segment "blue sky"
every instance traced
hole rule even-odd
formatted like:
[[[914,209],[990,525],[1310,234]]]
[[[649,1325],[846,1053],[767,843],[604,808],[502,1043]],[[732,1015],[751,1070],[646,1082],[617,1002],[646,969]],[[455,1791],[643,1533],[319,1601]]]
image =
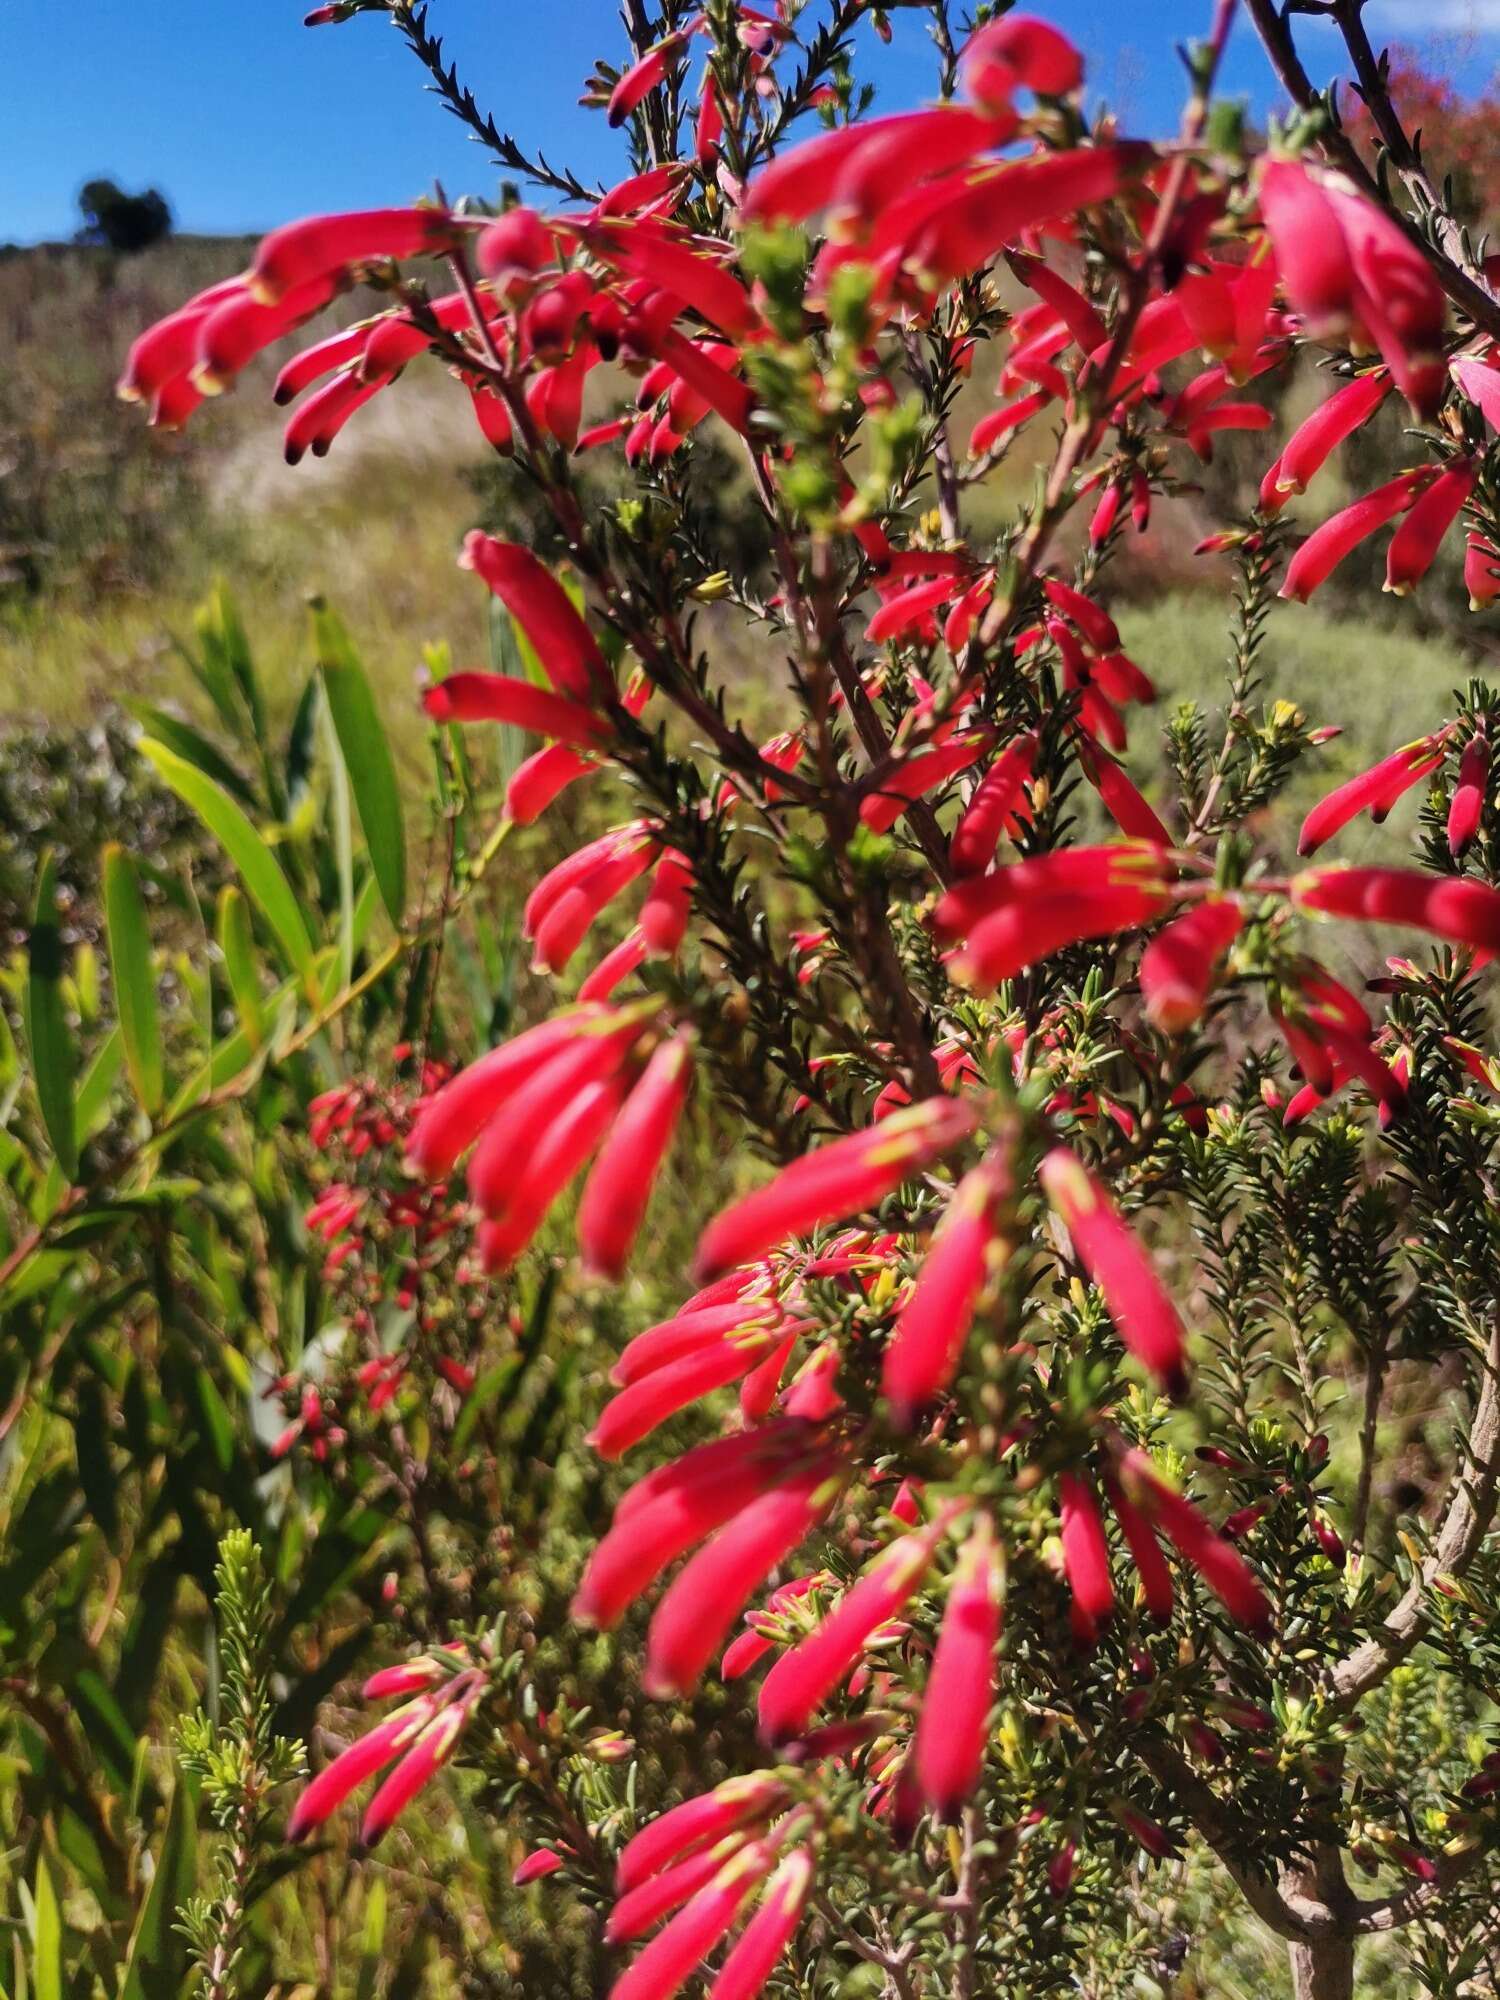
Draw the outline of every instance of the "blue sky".
[[[389,25],[377,15],[307,32],[295,0],[0,0],[0,125],[7,155],[0,204],[0,241],[33,241],[72,233],[77,189],[88,177],[106,173],[131,189],[155,183],[169,197],[182,229],[259,230],[293,214],[409,199],[440,178],[450,191],[493,192],[496,171],[434,98],[422,95],[416,66]],[[608,175],[619,163],[617,143],[598,114],[577,109],[576,99],[595,52],[624,55],[616,0],[432,0],[431,21],[482,103],[525,144],[565,158],[587,176]],[[1037,10],[1074,35],[1089,56],[1091,81],[1143,136],[1171,129],[1181,93],[1171,43],[1202,32],[1210,0],[1031,0]],[[1500,0],[1372,0],[1370,22],[1381,34],[1419,42],[1468,89],[1480,88],[1500,62]],[[931,81],[918,14],[897,14],[898,44],[915,55],[876,54],[872,68],[887,107],[922,100]],[[1231,49],[1225,87],[1263,107],[1275,96],[1252,35],[1241,25]],[[1320,77],[1334,69],[1336,45],[1328,31],[1310,27],[1305,37],[1310,69]]]

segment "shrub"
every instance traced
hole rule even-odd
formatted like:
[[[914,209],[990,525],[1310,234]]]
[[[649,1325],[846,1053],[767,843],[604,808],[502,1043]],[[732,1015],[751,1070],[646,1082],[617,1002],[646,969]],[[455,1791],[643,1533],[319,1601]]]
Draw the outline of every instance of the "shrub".
[[[422,10],[341,2],[312,23],[388,11],[457,113],[558,202],[491,215],[439,203],[294,222],[133,346],[123,388],[169,424],[358,278],[389,291],[389,310],[303,350],[281,372],[289,457],[319,451],[423,354],[437,357],[537,503],[525,535],[469,535],[463,588],[495,600],[495,656],[479,669],[431,649],[423,701],[433,782],[419,828],[352,640],[319,605],[311,679],[285,759],[270,742],[248,642],[225,595],[205,609],[196,668],[220,736],[148,717],[144,755],[221,851],[228,878],[168,991],[139,868],[116,846],[102,864],[110,990],[67,943],[46,858],[17,989],[28,1072],[12,1059],[11,1243],[0,1272],[19,1357],[9,1406],[29,1448],[14,1481],[16,1828],[38,1986],[83,1969],[249,1993],[317,1967],[332,1990],[539,1991],[951,1994],[1293,1989],[1299,1997],[1486,1991],[1495,1891],[1495,1546],[1500,1410],[1488,964],[1500,946],[1493,691],[1480,682],[1285,828],[1282,795],[1327,738],[1292,687],[1263,701],[1274,599],[1303,602],[1382,528],[1389,588],[1410,592],[1460,525],[1472,598],[1497,594],[1495,299],[1412,144],[1380,125],[1418,211],[1398,209],[1306,80],[1286,17],[1248,0],[1298,112],[1262,151],[1214,91],[1234,4],[1216,5],[1175,143],[1134,142],[1087,112],[1077,51],[1044,21],[1004,12],[957,46],[936,6],[941,102],[873,120],[851,69],[863,7],[836,5],[823,31],[720,4],[643,29],[588,92],[630,136],[633,173],[606,193],[518,153],[447,68]],[[1154,690],[1104,602],[1120,544],[1225,436],[1269,427],[1241,387],[1308,353],[1331,388],[1201,554],[1233,568],[1224,710],[1180,704],[1148,769],[1130,738]],[[226,1675],[175,1739],[219,1830],[211,1867],[192,1863],[189,1786],[136,1748],[165,1707],[162,1615],[184,1569],[218,1602]],[[1399,465],[1293,547],[1283,510],[1345,440],[1402,401],[1417,424]],[[1416,861],[1330,862],[1320,849],[1420,789]],[[1005,454],[1048,433],[1036,484],[992,532],[974,503]],[[753,527],[701,483],[729,450],[745,465]],[[87,1755],[54,1693],[66,1673],[94,1724]],[[625,471],[584,489],[577,454],[618,449]],[[65,1522],[68,1590],[35,1591]],[[733,632],[757,647],[750,680],[720,670]],[[1337,9],[1367,93],[1357,9]],[[548,819],[569,837],[534,873]]]

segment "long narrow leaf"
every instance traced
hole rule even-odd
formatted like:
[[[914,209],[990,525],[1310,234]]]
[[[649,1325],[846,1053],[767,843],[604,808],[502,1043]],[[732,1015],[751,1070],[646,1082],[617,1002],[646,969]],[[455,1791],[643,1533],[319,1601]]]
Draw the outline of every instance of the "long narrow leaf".
[[[164,1098],[164,1058],[152,947],[145,906],[134,865],[121,846],[111,843],[103,852],[103,889],[108,940],[118,1020],[124,1043],[126,1065],[137,1097],[148,1116],[156,1116]]]
[[[323,606],[314,610],[314,628],[319,664],[331,717],[344,760],[371,863],[389,916],[399,930],[403,919],[406,889],[405,831],[396,768],[387,735],[381,723],[368,677],[338,619]]]
[[[28,950],[28,973],[23,1012],[34,1083],[43,1124],[61,1169],[70,1180],[76,1176],[78,1162],[74,1104],[75,1051],[65,1012],[62,992],[64,959],[56,896],[56,857],[50,850],[43,856],[38,874],[33,924]]]
[[[235,801],[219,786],[164,745],[146,738],[140,746],[163,778],[198,815],[223,846],[239,872],[247,892],[275,933],[289,967],[303,976],[310,994],[316,994],[312,978],[313,944],[301,909],[270,847]]]

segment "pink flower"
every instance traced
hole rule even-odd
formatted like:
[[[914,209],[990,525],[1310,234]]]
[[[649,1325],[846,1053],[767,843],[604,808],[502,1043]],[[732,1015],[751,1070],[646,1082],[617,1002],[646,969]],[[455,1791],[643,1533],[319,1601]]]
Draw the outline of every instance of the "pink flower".
[[[1452,727],[1411,742],[1335,790],[1310,811],[1303,823],[1297,850],[1306,857],[1363,811],[1369,810],[1377,821],[1382,820],[1399,798],[1442,762]]]
[[[700,1239],[696,1262],[699,1274],[706,1279],[755,1258],[785,1240],[875,1206],[905,1180],[955,1149],[973,1132],[978,1117],[974,1107],[945,1096],[907,1107],[870,1129],[833,1142],[785,1167],[768,1186],[741,1200],[711,1223]]]
[[[1476,837],[1481,824],[1490,775],[1490,750],[1486,733],[1481,729],[1475,732],[1461,754],[1454,793],[1450,805],[1446,829],[1449,849],[1456,861]]]
[[[999,1234],[1001,1211],[1013,1192],[1009,1147],[997,1146],[956,1188],[909,1297],[898,1316],[884,1355],[881,1385],[897,1423],[905,1428],[945,1390],[957,1368],[978,1301],[993,1267],[1003,1261],[1006,1246]]]
[[[1006,746],[976,787],[955,828],[950,847],[950,865],[955,877],[981,874],[993,860],[1002,833],[1018,831],[1020,822],[1016,809],[1032,773],[1037,746],[1036,732],[1027,732]]]
[[[779,1865],[763,1891],[760,1905],[727,1956],[710,1992],[709,2000],[756,2000],[797,1929],[813,1880],[814,1864],[811,1852],[806,1847],[794,1849]]]
[[[453,672],[424,691],[423,710],[437,723],[501,722],[532,731],[577,750],[596,750],[608,742],[611,732],[608,723],[592,709],[561,695],[553,694],[519,677],[492,671]]]
[[[1179,1033],[1200,1019],[1217,965],[1237,937],[1243,924],[1242,911],[1233,899],[1210,896],[1173,921],[1156,936],[1141,957],[1140,982],[1146,1012],[1153,1025],[1167,1033]]]
[[[1404,472],[1330,517],[1306,539],[1291,558],[1279,596],[1304,603],[1356,546],[1411,507],[1436,475],[1430,466]]]
[[[251,294],[266,305],[276,304],[299,285],[385,259],[400,260],[425,254],[442,255],[459,245],[465,233],[464,225],[441,209],[408,207],[313,217],[283,225],[261,240],[247,278]]]
[[[690,1852],[696,1851],[753,1821],[772,1818],[787,1798],[784,1783],[771,1772],[756,1772],[730,1778],[710,1792],[691,1798],[650,1822],[626,1844],[616,1866],[616,1890],[621,1894],[629,1892]]]
[[[1053,1148],[1042,1160],[1038,1175],[1047,1198],[1067,1228],[1080,1263],[1100,1289],[1124,1344],[1172,1393],[1183,1387],[1186,1361],[1185,1334],[1175,1307],[1158,1279],[1150,1257],[1119,1216],[1104,1189],[1075,1156],[1064,1148]]]
[[[1064,1569],[1071,1593],[1075,1633],[1082,1642],[1091,1645],[1112,1612],[1115,1600],[1103,1523],[1093,1489],[1085,1479],[1074,1473],[1061,1473],[1058,1479],[1060,1527]]]
[[[562,586],[530,550],[474,531],[467,537],[459,564],[477,574],[510,611],[530,641],[555,690],[585,705],[598,699],[602,690],[613,691],[613,679],[585,622]]]
[[[1277,512],[1291,494],[1302,493],[1336,446],[1369,422],[1391,388],[1391,378],[1383,369],[1351,380],[1333,393],[1292,434],[1261,485],[1260,502],[1263,511]]]
[[[733,1926],[748,1897],[774,1864],[774,1851],[768,1843],[755,1842],[733,1854],[652,1941],[611,1989],[611,2000],[671,2000]]]
[[[1452,459],[1418,497],[1396,529],[1389,547],[1385,590],[1399,596],[1408,594],[1428,571],[1447,532],[1458,517],[1474,488],[1479,463],[1471,458]]]
[[[686,45],[686,36],[680,33],[668,35],[645,53],[622,74],[612,90],[607,107],[608,124],[617,128],[652,90],[660,85],[681,57]]]
[[[304,1788],[288,1821],[287,1841],[298,1842],[321,1825],[365,1781],[389,1765],[395,1765],[370,1804],[361,1827],[361,1844],[372,1847],[448,1758],[486,1691],[487,1681],[476,1669],[454,1672],[433,1661],[433,1687],[399,1708],[343,1751]],[[392,1677],[376,1676],[373,1685],[388,1686]],[[404,1683],[410,1685],[410,1667]]]
[[[546,1878],[564,1868],[566,1864],[562,1856],[552,1849],[543,1847],[530,1852],[514,1870],[511,1878],[513,1886],[522,1887]]]
[[[1134,1447],[1123,1453],[1118,1474],[1122,1490],[1154,1526],[1162,1531],[1239,1624],[1256,1631],[1268,1630],[1272,1617],[1271,1607],[1243,1556],[1205,1521],[1196,1509],[1161,1478],[1145,1453]]]
[[[691,1082],[692,1054],[690,1038],[681,1035],[660,1045],[631,1091],[599,1154],[584,1189],[578,1216],[578,1239],[586,1267],[595,1273],[618,1278],[638,1230],[657,1174],[672,1139]]]
[[[654,1697],[689,1694],[747,1602],[774,1569],[796,1549],[836,1500],[841,1483],[816,1464],[748,1505],[689,1561],[666,1593],[653,1618],[649,1632],[643,1686]]]
[[[929,1807],[940,1820],[953,1820],[978,1783],[983,1764],[987,1723],[995,1686],[995,1653],[1001,1622],[1002,1574],[988,1519],[982,1518],[964,1545],[949,1586],[947,1601],[919,1718],[914,1751],[916,1774]]]
[[[1411,869],[1347,867],[1305,871],[1291,881],[1292,901],[1298,908],[1355,920],[1401,923],[1428,931],[1448,941],[1491,953],[1500,951],[1500,892],[1479,881],[1428,876]]]
[[[1023,85],[1044,96],[1063,96],[1077,89],[1083,81],[1083,61],[1075,45],[1049,24],[1031,15],[1011,14],[977,31],[965,44],[960,57],[960,77],[969,96],[986,105],[1006,105],[1014,89]]]
[[[822,1441],[817,1425],[785,1418],[762,1429],[740,1433],[696,1448],[641,1480],[619,1503],[612,1526],[591,1555],[573,1604],[574,1618],[609,1629],[672,1562],[700,1543],[752,1501],[803,1470],[810,1454],[830,1473],[838,1467],[838,1458]]]
[[[899,1611],[920,1582],[949,1523],[947,1512],[933,1524],[890,1545],[845,1594],[837,1606],[809,1637],[781,1656],[761,1686],[758,1710],[761,1737],[770,1746],[784,1745],[803,1735],[816,1709],[859,1658],[870,1636]]]

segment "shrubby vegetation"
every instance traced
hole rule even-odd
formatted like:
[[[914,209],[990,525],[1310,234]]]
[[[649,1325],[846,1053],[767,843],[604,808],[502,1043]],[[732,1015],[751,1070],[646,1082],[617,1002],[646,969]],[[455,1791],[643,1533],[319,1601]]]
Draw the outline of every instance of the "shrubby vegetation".
[[[1305,80],[1291,20],[1246,0],[1297,110],[1262,149],[1215,91],[1232,0],[1214,7],[1176,142],[1132,143],[1088,107],[1076,51],[1042,20],[834,3],[787,20],[724,4],[640,20],[588,93],[629,138],[631,176],[607,194],[522,151],[465,92],[420,8],[340,0],[311,24],[387,16],[455,110],[539,203],[316,218],[266,238],[240,281],[194,246],[193,299],[139,333],[123,387],[185,441],[168,462],[111,450],[75,487],[13,486],[10,643],[33,668],[53,606],[122,624],[173,573],[175,650],[116,710],[10,736],[0,760],[9,958],[0,998],[0,1675],[7,1995],[864,1995],[1484,1995],[1496,1987],[1495,1502],[1500,1465],[1489,957],[1500,947],[1494,693],[1454,642],[1454,594],[1497,595],[1495,300],[1469,228],[1482,188],[1436,181],[1353,4],[1333,7],[1366,108],[1345,127]],[[277,349],[289,457],[345,454],[426,368],[480,439],[412,535],[372,504],[399,466],[297,506],[199,518],[214,472],[197,403]],[[881,123],[855,80],[865,34],[930,30],[938,105]],[[1380,575],[1414,602],[1370,633],[1282,598],[1369,590]],[[357,540],[351,604],[285,605],[284,555],[333,581]],[[115,567],[79,527],[106,492]],[[463,521],[465,575],[422,580]]]

